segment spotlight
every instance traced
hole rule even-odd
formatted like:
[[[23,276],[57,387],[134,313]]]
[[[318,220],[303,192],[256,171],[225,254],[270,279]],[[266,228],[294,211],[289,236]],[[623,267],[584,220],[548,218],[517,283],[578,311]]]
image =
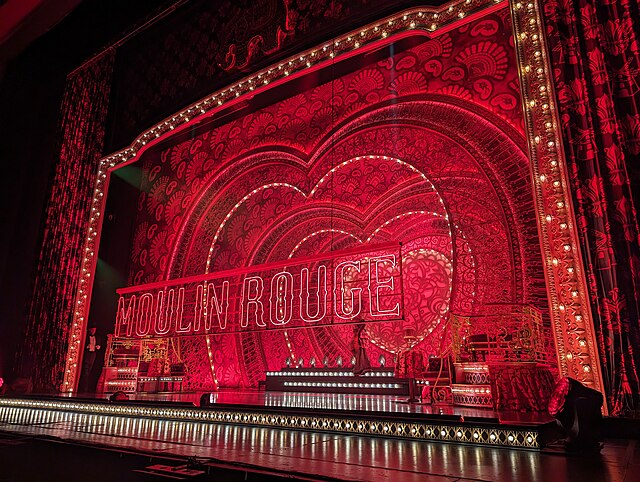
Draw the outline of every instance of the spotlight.
[[[597,451],[601,449],[602,429],[602,416],[601,409],[604,400],[601,393],[585,386],[576,380],[566,376],[558,381],[550,398],[548,409],[550,415],[554,417],[567,434],[567,449],[571,451]]]

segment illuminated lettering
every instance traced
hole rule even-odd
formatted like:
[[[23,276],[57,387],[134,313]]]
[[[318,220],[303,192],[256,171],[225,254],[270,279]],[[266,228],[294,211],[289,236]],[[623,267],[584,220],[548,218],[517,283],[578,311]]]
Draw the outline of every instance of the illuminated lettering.
[[[347,320],[355,318],[360,314],[362,307],[362,288],[351,288],[345,285],[345,279],[347,274],[347,270],[351,269],[360,274],[361,266],[360,261],[345,261],[337,265],[335,269],[334,282],[334,295],[335,313],[339,318]],[[350,295],[349,302],[345,303],[345,296],[348,290]]]
[[[358,320],[369,321],[390,321],[403,317],[401,265],[402,259],[399,243],[387,243],[369,248],[363,246],[297,259],[278,260],[264,265],[238,268],[222,273],[212,273],[180,279],[153,282],[141,286],[118,289],[120,295],[116,315],[116,336],[142,338],[150,336],[160,337],[210,333],[217,334],[273,328],[299,328]]]
[[[211,328],[211,322],[214,311],[218,322],[219,329],[225,329],[227,325],[229,298],[229,281],[223,281],[221,289],[221,295],[219,300],[213,283],[209,283],[207,290],[206,315],[205,320],[205,331],[209,331]]]
[[[144,293],[140,298],[138,303],[137,312],[136,335],[140,337],[148,335],[151,327],[151,323],[153,315],[153,296],[148,293]]]
[[[166,316],[168,320],[167,321],[170,326],[174,326],[177,333],[186,333],[190,331],[191,322],[186,326],[182,326],[184,303],[184,296],[185,288],[179,288],[177,297],[175,293],[175,289],[170,289],[167,296]]]
[[[124,297],[120,296],[118,303],[115,334],[116,337],[122,336],[122,327],[126,325],[126,336],[129,337],[133,334],[133,323],[135,315],[136,295],[132,295],[129,300],[129,304],[125,311],[125,301]]]
[[[262,302],[259,300],[261,299],[264,287],[263,279],[258,276],[254,276],[250,277],[246,277],[243,284],[242,297],[241,328],[248,328],[252,307],[253,309],[253,315],[258,326],[265,327],[266,325],[263,320],[263,315],[264,311]]]
[[[164,308],[164,291],[160,290],[157,295],[156,302],[154,332],[157,335],[164,335],[170,332],[171,327],[169,318],[166,315]]]
[[[196,297],[194,305],[194,309],[193,330],[195,332],[199,332],[202,322],[203,311],[206,317],[207,310],[206,309],[206,302],[204,298],[204,286],[200,283],[196,288]],[[206,321],[205,324],[206,327]]]
[[[381,280],[379,276],[379,269],[380,265],[391,263],[391,272],[396,268],[396,259],[395,255],[385,255],[369,258],[369,277],[368,284],[370,311],[371,316],[388,316],[392,315],[399,316],[400,312],[400,305],[398,301],[392,309],[382,309],[380,303],[380,290],[385,289],[390,291],[389,295],[394,294],[394,279],[391,274],[386,280]],[[371,288],[373,284],[375,287]]]
[[[220,329],[224,330],[227,325],[229,300],[229,281],[223,281],[221,289],[221,295],[219,300],[213,283],[209,283],[207,287],[206,297],[205,299],[204,290],[205,285],[201,284],[197,285],[194,312],[193,332],[199,332],[201,328],[203,315],[204,315],[204,331],[208,333],[211,329],[213,316],[217,318]]]
[[[310,314],[310,299],[311,295],[309,291],[309,268],[303,268],[300,275],[301,285],[299,297],[300,299],[300,317],[304,322],[313,323],[320,321],[326,316],[326,307],[328,291],[327,289],[326,266],[320,265],[317,272],[317,288],[315,292],[315,300],[317,307],[315,315]],[[322,291],[322,300],[320,295]]]
[[[293,277],[291,273],[284,271],[278,273],[272,277],[271,282],[270,305],[270,320],[273,325],[283,325],[288,323],[292,319],[293,305]]]

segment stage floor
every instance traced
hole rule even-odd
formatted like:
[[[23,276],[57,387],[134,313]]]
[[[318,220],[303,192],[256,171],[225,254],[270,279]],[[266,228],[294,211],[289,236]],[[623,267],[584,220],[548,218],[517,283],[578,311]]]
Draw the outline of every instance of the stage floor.
[[[496,411],[491,409],[456,406],[444,404],[406,403],[407,397],[388,395],[369,395],[289,392],[269,392],[261,390],[237,390],[225,389],[214,393],[212,398],[213,404],[221,406],[244,406],[325,410],[385,414],[410,414],[428,416],[462,417],[466,419],[484,419],[506,424],[537,425],[544,424],[554,421],[547,413]],[[129,394],[130,400],[169,402],[191,402],[198,406],[202,392],[133,393]],[[87,397],[106,398],[106,395],[85,394]]]
[[[507,450],[503,447],[400,438],[382,435],[331,433],[318,429],[290,429],[202,420],[208,413],[242,413],[238,408],[253,403],[254,411],[244,413],[282,413],[301,410],[308,414],[319,410],[303,408],[320,395],[283,394],[223,391],[218,394],[217,405],[209,410],[194,409],[189,418],[175,419],[181,414],[189,413],[190,409],[165,407],[161,400],[187,401],[199,398],[199,394],[183,394],[176,400],[175,395],[157,394],[140,396],[148,403],[141,405],[111,405],[80,398],[58,401],[42,398],[0,399],[0,432],[92,447],[101,450],[141,453],[150,456],[150,465],[171,459],[176,464],[195,457],[204,467],[228,467],[307,480],[430,481],[479,480],[510,480],[631,481],[640,468],[640,454],[634,441],[609,442],[601,455],[586,457],[564,457],[537,450]],[[337,406],[356,407],[371,420],[376,420],[379,408],[391,407],[402,420],[432,416],[448,418],[462,415],[460,409],[450,408],[448,415],[431,413],[431,408],[440,411],[439,407],[398,405],[392,400],[353,400],[346,402],[337,394],[333,403]],[[490,411],[480,411],[487,416],[487,427],[497,427],[490,421],[503,416]],[[153,410],[159,410],[158,416],[152,416]],[[348,418],[349,411],[339,410]],[[329,413],[322,409],[320,415]]]

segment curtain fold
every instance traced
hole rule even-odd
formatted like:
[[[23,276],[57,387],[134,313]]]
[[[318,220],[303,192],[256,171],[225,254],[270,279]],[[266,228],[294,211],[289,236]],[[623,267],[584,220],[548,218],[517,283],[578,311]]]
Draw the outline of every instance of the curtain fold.
[[[46,207],[46,220],[43,228],[41,249],[35,275],[33,292],[27,322],[25,339],[20,358],[23,371],[30,371],[35,391],[54,392],[59,390],[62,382],[70,325],[72,321],[74,300],[79,280],[83,244],[99,160],[103,153],[106,117],[108,108],[115,52],[110,50],[68,75],[61,108],[59,157],[56,163]]]
[[[550,0],[542,3],[545,11],[546,27],[564,142],[581,240],[608,403],[612,414],[621,414],[639,407],[640,328],[638,318],[640,310],[640,257],[638,219],[634,204],[640,185],[631,185],[639,179],[640,165],[640,26],[637,0]]]

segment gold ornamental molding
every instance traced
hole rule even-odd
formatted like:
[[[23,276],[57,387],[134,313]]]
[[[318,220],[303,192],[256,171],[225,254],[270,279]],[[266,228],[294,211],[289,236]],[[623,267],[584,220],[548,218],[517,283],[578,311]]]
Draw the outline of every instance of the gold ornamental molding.
[[[532,0],[527,2],[515,1],[510,2],[528,144],[539,235],[541,241],[552,326],[560,374],[571,377],[604,394],[604,389],[592,316],[570,189],[568,170],[563,148],[551,68],[541,15],[540,0]]]

